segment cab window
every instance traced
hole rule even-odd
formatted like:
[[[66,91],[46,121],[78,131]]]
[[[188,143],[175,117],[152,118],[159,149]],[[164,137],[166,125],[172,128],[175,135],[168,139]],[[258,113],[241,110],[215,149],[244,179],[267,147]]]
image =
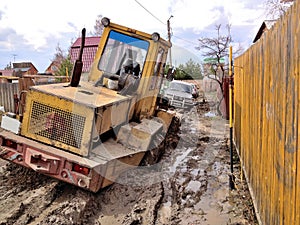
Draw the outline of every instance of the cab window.
[[[98,69],[104,72],[115,74],[119,74],[121,69],[123,68],[125,63],[131,62],[135,65],[139,65],[139,70],[136,70],[135,73],[141,73],[143,69],[146,57],[149,47],[149,42],[141,39],[124,34],[114,31],[110,31],[109,36],[98,65]],[[134,75],[140,75],[136,74]]]

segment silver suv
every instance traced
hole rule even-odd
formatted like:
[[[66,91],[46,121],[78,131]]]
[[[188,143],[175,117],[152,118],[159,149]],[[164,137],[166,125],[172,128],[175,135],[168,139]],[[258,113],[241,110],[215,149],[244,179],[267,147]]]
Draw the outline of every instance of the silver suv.
[[[195,89],[194,85],[186,82],[173,80],[172,82],[171,80],[169,87],[165,90],[164,95],[164,96],[168,98],[170,106],[172,106],[178,108],[189,108],[193,107],[196,103],[195,95],[193,95]]]

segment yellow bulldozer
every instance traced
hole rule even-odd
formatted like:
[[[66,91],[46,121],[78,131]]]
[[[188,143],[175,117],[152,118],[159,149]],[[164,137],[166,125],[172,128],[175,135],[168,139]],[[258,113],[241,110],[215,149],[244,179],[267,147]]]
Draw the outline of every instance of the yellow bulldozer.
[[[81,81],[82,63],[81,59],[84,47],[85,29],[82,30],[82,41],[79,56],[75,63],[70,83],[61,83],[32,86],[26,94],[26,101],[24,113],[17,122],[21,127],[15,130],[6,129],[5,124],[10,119],[3,116],[0,131],[0,157],[11,162],[30,168],[38,172],[89,190],[95,192],[113,183],[121,173],[131,168],[139,166],[145,156],[155,148],[155,141],[156,137],[167,131],[175,115],[175,113],[162,106],[162,100],[159,96],[161,85],[165,77],[164,73],[167,56],[171,43],[165,40],[157,33],[150,34],[113,23],[107,18],[103,18],[101,22],[105,26],[87,81]]]

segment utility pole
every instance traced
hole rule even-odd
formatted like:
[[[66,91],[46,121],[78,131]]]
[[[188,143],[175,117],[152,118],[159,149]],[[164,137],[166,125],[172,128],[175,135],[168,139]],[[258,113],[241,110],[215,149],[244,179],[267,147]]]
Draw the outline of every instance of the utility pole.
[[[230,169],[229,182],[230,190],[236,189],[235,186],[235,178],[233,172],[233,110],[232,106],[233,86],[233,69],[232,50],[232,46],[230,46],[229,51],[229,74],[230,78],[229,89],[229,115],[230,141]]]
[[[17,55],[18,54],[12,54],[13,55],[14,63]]]
[[[170,29],[171,31],[170,24],[170,19],[174,16],[171,15],[169,19],[167,21],[167,25],[168,35],[168,39],[171,44],[171,33]],[[169,57],[170,69],[172,66],[172,62],[171,49],[172,45],[169,50]]]

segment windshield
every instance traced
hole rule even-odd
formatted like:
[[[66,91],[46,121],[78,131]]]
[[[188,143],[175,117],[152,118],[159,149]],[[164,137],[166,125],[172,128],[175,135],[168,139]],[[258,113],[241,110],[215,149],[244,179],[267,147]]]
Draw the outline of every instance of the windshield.
[[[149,46],[149,42],[114,31],[110,31],[109,37],[104,50],[98,66],[99,69],[105,72],[116,74],[119,74],[121,69],[125,64],[129,62],[135,65],[139,65],[139,70],[135,73],[139,73],[142,71]]]
[[[190,93],[192,93],[192,86],[190,85],[185,84],[181,83],[176,83],[174,82],[170,84],[170,89],[173,90],[185,92]]]

